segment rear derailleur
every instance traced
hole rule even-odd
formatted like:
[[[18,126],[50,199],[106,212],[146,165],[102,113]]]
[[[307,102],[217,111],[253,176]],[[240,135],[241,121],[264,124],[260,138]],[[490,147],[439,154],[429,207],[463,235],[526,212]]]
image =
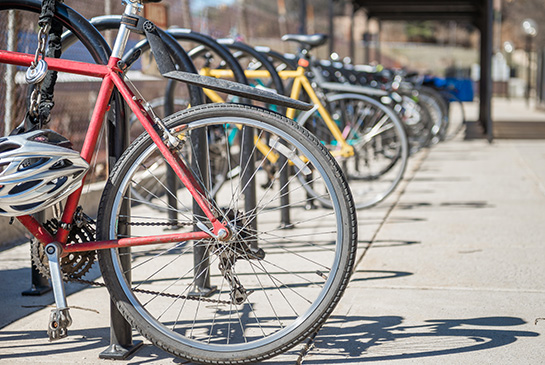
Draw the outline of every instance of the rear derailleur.
[[[224,212],[224,217],[229,220],[229,224],[232,234],[231,238],[226,241],[217,241],[215,249],[219,257],[219,268],[223,276],[227,281],[231,289],[230,295],[232,302],[236,305],[243,304],[247,299],[249,295],[253,293],[253,290],[247,290],[241,283],[233,271],[233,268],[238,260],[263,260],[265,257],[264,249],[251,247],[251,242],[255,239],[255,235],[250,230],[250,224],[241,212],[230,211]]]

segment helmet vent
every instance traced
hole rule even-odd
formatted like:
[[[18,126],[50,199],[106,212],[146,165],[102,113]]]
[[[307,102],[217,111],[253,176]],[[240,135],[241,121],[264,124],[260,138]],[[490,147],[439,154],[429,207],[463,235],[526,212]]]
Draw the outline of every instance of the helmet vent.
[[[55,170],[64,168],[72,166],[73,164],[70,160],[64,159],[57,162],[50,167],[50,170]]]
[[[53,185],[54,185],[52,189],[47,192],[50,193],[51,193],[63,186],[64,184],[68,179],[68,178],[64,176],[65,177],[60,177],[52,181],[47,183],[48,186]]]
[[[12,188],[9,192],[9,195],[13,195],[21,193],[33,188],[41,182],[40,180],[35,180],[33,181],[32,181],[21,183]]]
[[[40,202],[27,204],[23,205],[13,206],[11,206],[11,208],[19,211],[25,211],[36,207],[42,204],[43,203],[41,200]]]
[[[28,158],[24,160],[23,160],[18,167],[18,171],[22,171],[36,167],[45,163],[50,159],[46,158]]]
[[[0,153],[8,152],[14,150],[21,147],[20,146],[19,144],[18,144],[7,142],[0,144]]]

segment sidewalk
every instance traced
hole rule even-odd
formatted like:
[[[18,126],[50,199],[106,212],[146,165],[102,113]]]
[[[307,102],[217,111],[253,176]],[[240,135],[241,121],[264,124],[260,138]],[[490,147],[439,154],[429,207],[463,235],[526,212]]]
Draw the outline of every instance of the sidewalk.
[[[446,364],[542,364],[545,358],[544,338],[545,321],[535,324],[536,318],[545,317],[545,271],[542,266],[545,255],[545,228],[542,221],[545,215],[545,142],[503,141],[489,145],[483,141],[452,141],[436,147],[428,155],[365,252],[350,286],[334,316],[318,338],[316,347],[307,358],[306,364],[317,364],[378,362]]]
[[[545,224],[545,141],[500,140],[490,144],[483,140],[463,141],[460,137],[419,153],[412,160],[401,189],[384,204],[359,214],[360,250],[355,274],[337,309],[316,338],[315,345],[304,359],[304,364],[413,363],[445,364],[504,364],[511,363],[542,364],[545,358],[545,320],[534,323],[538,318],[545,317]],[[123,362],[99,360],[97,355],[108,346],[109,302],[106,289],[86,288],[68,297],[69,305],[78,307],[71,312],[74,321],[67,339],[51,343],[47,341],[46,325],[50,309],[38,307],[52,303],[52,294],[37,298],[22,297],[18,294],[29,286],[28,247],[24,245],[0,252],[1,292],[0,363],[106,364]],[[185,363],[147,344],[126,362],[132,364],[152,363],[159,364]],[[295,363],[300,347],[265,363],[278,364]]]

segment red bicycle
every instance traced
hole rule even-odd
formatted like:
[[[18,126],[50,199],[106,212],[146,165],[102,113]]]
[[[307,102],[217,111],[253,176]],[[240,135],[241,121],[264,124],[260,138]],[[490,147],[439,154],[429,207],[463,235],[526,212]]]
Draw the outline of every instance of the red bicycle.
[[[19,52],[0,42],[0,70],[4,76],[8,65],[30,67],[29,78],[35,80],[48,70],[100,78],[102,83],[81,152],[74,152],[65,138],[49,130],[27,131],[0,139],[0,215],[16,217],[38,241],[47,260],[57,307],[52,313],[48,331],[52,339],[64,337],[71,322],[62,280],[76,275],[93,262],[96,250],[105,284],[120,311],[141,334],[166,351],[193,361],[231,364],[258,361],[287,350],[317,330],[330,314],[342,295],[351,273],[356,251],[356,215],[348,186],[337,163],[315,137],[292,121],[270,111],[246,105],[216,104],[193,107],[160,120],[134,88],[127,85],[121,60],[130,31],[143,31],[150,39],[158,34],[153,24],[138,15],[144,5],[141,0],[127,0],[123,21],[106,65],[44,56],[44,46],[39,45],[36,55]],[[100,202],[96,227],[79,206],[82,189],[114,91],[119,92],[146,131],[127,148],[110,173]],[[41,4],[36,0],[0,0],[0,20],[17,10],[19,29],[34,33]],[[91,25],[71,8],[59,3],[53,16],[90,48],[97,44],[86,38],[93,30]],[[246,96],[258,93],[255,89],[248,90],[236,84],[222,83],[171,69],[167,77]],[[304,210],[308,198],[300,181],[327,186],[323,198],[329,200],[332,210]],[[41,223],[30,214],[64,201],[61,216]],[[155,182],[152,199],[141,201],[131,196],[133,189],[145,189]],[[234,171],[214,194],[210,194],[215,174],[224,171]],[[261,93],[258,98],[287,106],[304,106],[288,99]],[[291,223],[288,227],[279,225],[286,204],[290,207]],[[166,185],[161,177],[171,168],[177,183]],[[290,170],[290,180],[281,186],[278,176],[285,168]],[[40,39],[47,38],[47,30],[40,30]],[[124,262],[132,264],[130,272],[125,269]]]

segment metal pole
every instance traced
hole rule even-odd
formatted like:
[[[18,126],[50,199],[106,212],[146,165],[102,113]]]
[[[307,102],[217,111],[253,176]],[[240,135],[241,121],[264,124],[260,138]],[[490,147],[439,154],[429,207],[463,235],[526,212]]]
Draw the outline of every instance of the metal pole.
[[[169,208],[167,213],[169,221],[172,223],[172,227],[173,229],[177,227],[178,213],[178,207],[177,198],[175,195],[177,190],[178,184],[178,179],[171,166],[167,165],[166,172],[166,178],[167,200]],[[176,83],[169,79],[166,90],[165,94],[164,117],[168,116],[174,113],[174,92],[176,88]],[[168,194],[169,191],[175,194]]]
[[[8,136],[14,126],[15,90],[16,86],[15,83],[16,65],[6,65],[6,71],[4,76],[4,80],[6,87],[5,105],[4,108],[5,112],[4,127],[4,135]],[[16,16],[15,10],[9,10],[8,15],[8,30],[7,51],[16,51],[17,41]]]
[[[538,50],[536,50],[536,61],[537,65],[535,82],[535,93],[536,105],[539,105],[541,100],[542,100],[541,94],[542,84],[541,86],[542,74],[542,61],[541,56]]]
[[[280,37],[281,37],[285,34],[287,34],[286,15],[286,10],[285,1],[283,0],[277,0],[278,14],[279,27],[280,33]],[[286,42],[282,42],[282,46],[284,53],[286,50]]]
[[[493,7],[492,0],[484,0],[486,6],[483,10],[480,25],[481,36],[480,55],[481,73],[480,78],[479,97],[480,95],[479,121],[484,130],[486,136],[489,142],[492,142],[493,138],[491,111],[492,80],[491,69],[492,58],[493,12]]]
[[[369,64],[370,62],[370,42],[371,40],[370,33],[366,30],[363,35],[364,52],[364,56],[363,60],[364,64]]]
[[[124,360],[144,344],[142,341],[133,342],[132,337],[132,327],[124,318],[117,308],[113,300],[110,300],[110,346],[99,354],[99,358],[103,359]],[[125,110],[126,105],[122,99],[121,94],[115,93],[111,101],[113,114],[108,123],[108,141],[109,169],[111,170],[128,145],[129,141],[129,133]],[[120,260],[128,283],[131,284],[131,247],[119,249]],[[130,216],[130,196],[121,207],[120,216]],[[130,225],[119,225],[119,235],[130,235]],[[129,189],[126,194],[131,194]]]
[[[298,32],[301,34],[306,34],[307,32],[307,1],[305,0],[300,0],[300,10],[299,8],[300,13],[299,17],[300,19],[299,28]]]
[[[245,213],[254,212],[257,206],[256,187],[256,181],[253,177],[253,173],[255,165],[255,154],[253,148],[255,139],[255,129],[246,126],[242,128],[242,136],[241,140],[242,146],[241,157],[241,167],[244,166],[241,178],[241,184],[244,188],[244,205]],[[255,215],[251,215],[251,220],[247,225],[252,231],[257,232],[257,219]],[[256,239],[251,239],[251,248],[258,248],[258,244]]]
[[[333,0],[329,0],[328,4],[328,8],[329,12],[328,11],[329,21],[329,55],[331,55],[334,51],[334,7]]]
[[[111,15],[112,13],[112,7],[111,0],[105,0],[104,3],[104,14],[107,15]],[[112,30],[107,30],[105,33],[105,38],[108,44],[112,44],[113,42],[113,34]]]
[[[192,28],[191,11],[191,7],[190,0],[183,0],[181,1],[182,15],[182,26],[185,28],[190,29]]]
[[[194,271],[194,288],[190,295],[210,296],[218,289],[210,285],[210,270],[208,245],[202,241],[195,241],[193,247]],[[192,132],[190,139],[195,152],[191,157],[191,166],[193,171],[201,175],[196,177],[200,179],[204,189],[210,191],[209,176],[209,170],[208,166],[209,160],[207,136],[207,131],[202,128]],[[198,204],[193,199],[193,215],[196,217],[203,217],[204,213]],[[194,227],[195,231],[199,229],[195,223]]]
[[[531,81],[532,53],[532,38],[529,34],[526,37],[526,48],[528,64],[527,69],[527,80],[526,91],[525,96],[527,105],[529,105],[530,100],[531,86]]]
[[[378,20],[378,31],[376,35],[376,49],[375,47],[376,53],[376,60],[378,64],[381,64],[382,62],[381,47],[381,41],[380,39],[382,27],[381,26],[381,22],[382,21]]]
[[[355,59],[355,42],[354,35],[355,15],[355,8],[353,5],[351,9],[349,28],[350,26],[349,33],[349,56],[352,61],[356,60]]]

